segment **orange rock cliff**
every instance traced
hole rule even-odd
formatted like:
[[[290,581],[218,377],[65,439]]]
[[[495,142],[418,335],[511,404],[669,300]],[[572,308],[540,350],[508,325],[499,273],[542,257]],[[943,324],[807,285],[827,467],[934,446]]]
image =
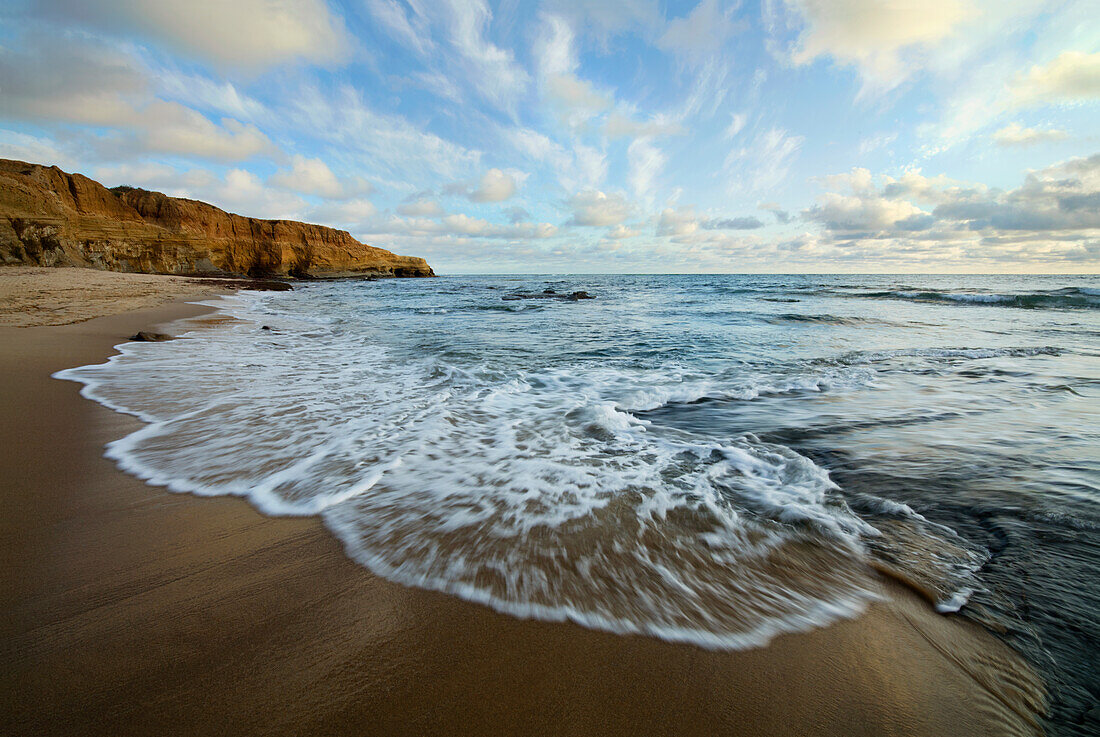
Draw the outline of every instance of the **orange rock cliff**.
[[[229,213],[206,203],[128,187],[109,189],[87,177],[36,164],[0,159],[0,263],[51,266],[82,266],[114,271],[190,275],[231,275],[329,278],[359,276],[423,277],[435,275],[425,259],[399,255],[358,242],[346,231],[288,220],[262,220]]]

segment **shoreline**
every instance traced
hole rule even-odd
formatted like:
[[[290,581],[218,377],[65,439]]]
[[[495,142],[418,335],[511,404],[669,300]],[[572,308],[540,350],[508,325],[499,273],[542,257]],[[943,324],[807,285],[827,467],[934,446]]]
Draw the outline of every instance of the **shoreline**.
[[[10,733],[89,734],[237,733],[498,734],[994,735],[1035,733],[1028,715],[1041,686],[1019,656],[974,623],[938,614],[912,592],[882,577],[885,601],[873,604],[859,617],[805,633],[780,635],[764,648],[717,652],[640,636],[621,636],[564,623],[520,620],[460,599],[387,582],[352,562],[317,518],[264,517],[241,498],[176,495],[124,474],[103,456],[103,445],[140,427],[141,422],[81,398],[78,383],[49,378],[56,370],[105,361],[114,346],[136,331],[214,310],[178,302],[57,327],[1,328],[3,371],[0,478],[9,511],[3,522],[3,724]]]

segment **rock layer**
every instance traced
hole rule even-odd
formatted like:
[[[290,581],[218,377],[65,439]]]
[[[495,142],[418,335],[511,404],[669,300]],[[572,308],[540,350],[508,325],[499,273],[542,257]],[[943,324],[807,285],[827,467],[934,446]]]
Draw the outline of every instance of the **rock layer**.
[[[421,277],[435,275],[425,259],[397,255],[359,242],[346,231],[288,220],[262,220],[228,213],[210,204],[128,187],[109,189],[94,180],[51,167],[0,158],[0,263],[48,266],[82,266],[114,271],[187,275],[244,275],[256,277],[277,276],[327,278],[361,276]]]

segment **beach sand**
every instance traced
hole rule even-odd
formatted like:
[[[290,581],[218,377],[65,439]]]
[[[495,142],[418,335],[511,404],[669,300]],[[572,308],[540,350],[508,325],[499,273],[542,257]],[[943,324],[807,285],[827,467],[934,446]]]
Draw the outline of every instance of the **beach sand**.
[[[11,735],[262,734],[459,735],[1002,735],[1035,733],[1041,687],[1032,672],[1001,642],[968,621],[938,614],[909,590],[882,578],[884,600],[859,617],[807,633],[780,636],[765,648],[730,653],[592,631],[574,625],[519,620],[442,594],[411,589],[382,580],[351,562],[316,518],[265,518],[240,499],[174,495],[121,473],[102,456],[104,444],[137,429],[139,422],[79,397],[79,384],[49,378],[55,370],[104,360],[128,334],[205,310],[179,302],[175,290],[199,287],[141,276],[142,307],[170,302],[134,312],[131,294],[115,303],[102,291],[93,307],[68,305],[64,315],[120,314],[54,327],[0,327],[0,489],[2,496],[0,731]],[[49,295],[37,297],[48,313]]]

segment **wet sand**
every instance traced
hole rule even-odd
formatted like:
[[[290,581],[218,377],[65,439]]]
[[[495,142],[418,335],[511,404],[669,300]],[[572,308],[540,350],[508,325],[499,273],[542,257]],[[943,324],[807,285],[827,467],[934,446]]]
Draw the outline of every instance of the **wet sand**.
[[[0,493],[3,498],[0,621],[0,732],[23,735],[260,734],[458,735],[1000,735],[1033,733],[1041,688],[1029,669],[1001,642],[965,620],[940,615],[908,590],[882,578],[885,599],[859,618],[803,634],[781,636],[765,648],[729,653],[586,630],[579,626],[519,620],[458,599],[388,583],[350,562],[316,519],[263,517],[241,499],[176,496],[127,476],[102,457],[104,444],[138,428],[139,422],[79,397],[79,384],[49,378],[55,370],[104,360],[126,335],[205,309],[178,303],[56,327],[0,327]]]

